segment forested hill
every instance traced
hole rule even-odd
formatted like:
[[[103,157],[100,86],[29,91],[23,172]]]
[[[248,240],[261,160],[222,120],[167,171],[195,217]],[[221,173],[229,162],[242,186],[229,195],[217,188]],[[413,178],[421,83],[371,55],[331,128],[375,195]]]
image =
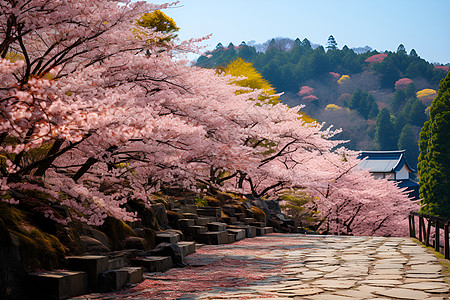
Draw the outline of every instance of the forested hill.
[[[196,66],[211,68],[225,66],[236,59],[241,58],[250,63],[273,85],[278,92],[285,92],[280,100],[291,106],[305,103],[304,111],[319,120],[343,129],[338,138],[351,140],[347,146],[355,150],[395,150],[401,148],[407,148],[412,163],[416,163],[418,152],[417,142],[420,129],[427,117],[426,109],[430,104],[440,80],[447,74],[450,65],[441,65],[433,64],[420,57],[413,48],[408,52],[402,44],[395,52],[378,52],[367,47],[353,50],[344,45],[340,50],[334,37],[330,36],[326,47],[313,44],[307,39],[296,39],[276,38],[267,42],[264,47],[260,45],[250,46],[243,42],[237,47],[231,43],[226,47],[219,43],[216,48],[197,59]],[[368,50],[361,54],[361,49]]]

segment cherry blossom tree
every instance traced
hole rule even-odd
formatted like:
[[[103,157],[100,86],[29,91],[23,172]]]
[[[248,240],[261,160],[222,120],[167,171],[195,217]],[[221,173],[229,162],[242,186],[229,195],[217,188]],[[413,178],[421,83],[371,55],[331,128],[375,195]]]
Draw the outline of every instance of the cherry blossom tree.
[[[1,189],[5,202],[18,203],[24,190],[35,190],[48,194],[52,202],[64,205],[77,212],[60,222],[70,222],[72,217],[97,226],[109,215],[128,221],[135,220],[135,215],[125,210],[124,205],[131,197],[147,200],[150,194],[165,185],[195,189],[199,180],[215,188],[269,197],[287,189],[300,188],[316,198],[317,208],[326,220],[330,232],[354,234],[388,234],[387,224],[400,223],[413,206],[404,194],[390,182],[373,180],[367,171],[356,170],[356,158],[344,150],[335,150],[342,142],[328,139],[338,132],[317,123],[305,123],[299,114],[300,107],[290,108],[281,103],[259,103],[252,101],[265,91],[233,85],[236,79],[228,75],[217,75],[214,71],[189,66],[177,56],[187,51],[199,51],[194,44],[202,39],[183,41],[165,38],[167,34],[135,24],[141,15],[169,6],[126,1],[90,0],[0,0],[0,81],[0,125]],[[51,218],[56,218],[50,210],[45,213]],[[164,38],[165,43],[154,43]]]

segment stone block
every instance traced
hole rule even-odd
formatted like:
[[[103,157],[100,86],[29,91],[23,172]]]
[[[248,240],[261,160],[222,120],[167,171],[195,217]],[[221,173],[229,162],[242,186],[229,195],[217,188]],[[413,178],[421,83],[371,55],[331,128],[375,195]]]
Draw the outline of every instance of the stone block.
[[[117,291],[123,288],[127,283],[129,274],[127,270],[121,269],[114,270],[110,270],[100,273],[98,277],[98,285],[97,290],[100,292],[110,292]]]
[[[196,247],[194,242],[189,242],[185,241],[187,242],[178,242],[178,244],[185,258],[188,255],[195,253],[195,249]]]
[[[96,290],[98,278],[99,274],[108,270],[108,256],[101,256],[89,255],[87,256],[70,256],[66,258],[68,265],[68,269],[75,271],[83,271],[87,273],[88,283],[90,290]]]
[[[176,207],[174,208],[170,210],[179,214],[182,214],[182,209],[178,207]]]
[[[225,231],[227,229],[227,225],[226,223],[218,222],[211,222],[207,224],[207,226],[209,231]]]
[[[273,233],[274,231],[273,227],[265,227],[266,234]]]
[[[228,205],[224,205],[221,207],[223,211],[227,212],[228,215],[233,216],[235,215],[236,211],[235,207]]]
[[[128,264],[128,261],[126,257],[115,257],[117,258],[112,258],[108,259],[108,266],[107,270],[111,270],[120,269],[124,267]]]
[[[248,225],[239,225],[241,226],[235,225],[230,225],[229,228],[236,229],[243,229],[245,230],[246,238],[252,238],[257,236],[256,227]]]
[[[249,224],[249,225],[262,228],[265,227],[265,223],[261,222],[253,222]]]
[[[156,234],[156,244],[165,243],[175,243],[181,240],[180,234],[173,232],[161,232]]]
[[[178,224],[179,228],[184,229],[188,228],[189,227],[195,226],[195,219],[191,219],[185,218],[187,219],[180,219],[178,220]]]
[[[162,243],[158,245],[154,248],[154,249],[148,252],[148,255],[153,256],[163,257],[164,256],[170,256],[173,264],[177,266],[184,266],[184,257],[182,251],[179,246],[178,243]]]
[[[216,217],[206,216],[200,216],[195,220],[196,224],[196,225],[205,226],[209,223],[212,222],[216,222],[217,220],[217,218]]]
[[[227,224],[233,224],[237,223],[237,218],[235,217],[222,217],[221,219]]]
[[[144,268],[146,272],[163,272],[173,267],[173,263],[171,257],[167,257],[149,256],[147,257],[137,258],[131,259],[131,262],[133,266],[143,267]]]
[[[230,233],[228,233],[228,243],[232,243],[236,242],[236,236],[234,234]]]
[[[234,217],[236,217],[238,221],[244,221],[246,216],[245,213],[236,213],[235,212]]]
[[[198,215],[195,213],[185,213],[181,214],[183,215],[185,219],[192,219],[194,220],[198,218]]]
[[[88,293],[87,273],[78,271],[47,271],[49,272],[30,273],[29,282],[30,294],[34,299],[65,299],[82,295]]]
[[[167,229],[169,224],[165,205],[161,203],[156,203],[151,205],[151,207],[155,213],[158,223],[162,228]]]
[[[241,241],[239,240],[245,239],[246,235],[245,230],[243,229],[233,229],[229,228],[228,230],[227,228],[228,233],[235,235],[235,240],[237,241]]]
[[[125,270],[128,272],[128,280],[127,284],[130,285],[135,285],[141,282],[145,279],[144,276],[145,268],[143,267],[126,267],[122,269]]]
[[[183,214],[186,213],[190,213],[197,214],[197,206],[194,204],[185,204],[187,205],[183,205],[179,208],[181,208],[181,212],[179,213]]]
[[[244,224],[247,225],[248,225],[252,223],[257,221],[253,218],[244,218]]]
[[[226,231],[209,231],[211,232],[202,233],[198,238],[198,240],[202,243],[211,245],[215,245],[224,244],[228,243],[228,232]]]
[[[257,236],[261,236],[266,234],[265,229],[264,227],[256,227],[256,234]]]
[[[197,214],[200,216],[211,216],[216,218],[220,218],[221,214],[221,208],[219,207],[204,207],[200,208],[197,208]]]
[[[192,226],[186,229],[187,233],[195,237],[196,236],[200,235],[200,234],[208,231],[206,226]]]
[[[132,284],[136,284],[144,280],[144,268],[142,267],[125,267],[121,269],[127,271],[128,275],[128,278],[127,283]]]

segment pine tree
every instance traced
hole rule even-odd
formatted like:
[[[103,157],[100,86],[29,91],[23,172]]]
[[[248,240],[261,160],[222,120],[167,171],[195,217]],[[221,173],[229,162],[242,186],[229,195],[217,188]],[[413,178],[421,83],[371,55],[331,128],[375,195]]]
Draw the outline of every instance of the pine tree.
[[[337,48],[337,43],[334,37],[332,36],[334,35],[330,35],[328,39],[326,49],[329,50],[336,50]]]
[[[424,123],[427,119],[427,117],[425,113],[426,106],[418,99],[416,99],[412,105],[409,117],[409,123],[417,126],[422,127]]]
[[[394,150],[398,147],[395,142],[395,136],[394,127],[392,123],[390,114],[387,108],[383,108],[379,113],[377,117],[376,123],[375,142],[379,150]]]
[[[437,97],[433,101],[430,108],[430,119],[424,125],[420,134],[419,146],[420,152],[418,168],[420,179],[420,195],[422,199],[422,212],[446,218],[450,218],[450,71],[440,84]]]
[[[406,124],[403,128],[400,134],[398,142],[398,149],[402,150],[402,149],[406,150],[406,154],[405,152],[407,162],[413,166],[414,168],[417,164],[417,161],[419,154],[418,142],[412,129],[410,125]]]

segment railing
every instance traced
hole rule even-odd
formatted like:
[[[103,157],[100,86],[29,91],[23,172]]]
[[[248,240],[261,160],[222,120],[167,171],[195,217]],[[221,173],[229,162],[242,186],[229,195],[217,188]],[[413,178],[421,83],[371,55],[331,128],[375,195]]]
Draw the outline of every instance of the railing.
[[[450,259],[450,249],[449,232],[449,228],[450,220],[442,218],[416,212],[412,212],[409,216],[409,223],[410,237],[416,238],[427,246],[434,245],[435,250],[442,253],[441,248],[446,259]],[[416,235],[416,231],[415,216],[419,217],[418,218],[418,238]],[[440,243],[441,233],[441,229],[443,229],[443,248]],[[434,238],[431,234],[433,226],[434,230]],[[430,243],[430,236],[432,239],[432,243]]]

